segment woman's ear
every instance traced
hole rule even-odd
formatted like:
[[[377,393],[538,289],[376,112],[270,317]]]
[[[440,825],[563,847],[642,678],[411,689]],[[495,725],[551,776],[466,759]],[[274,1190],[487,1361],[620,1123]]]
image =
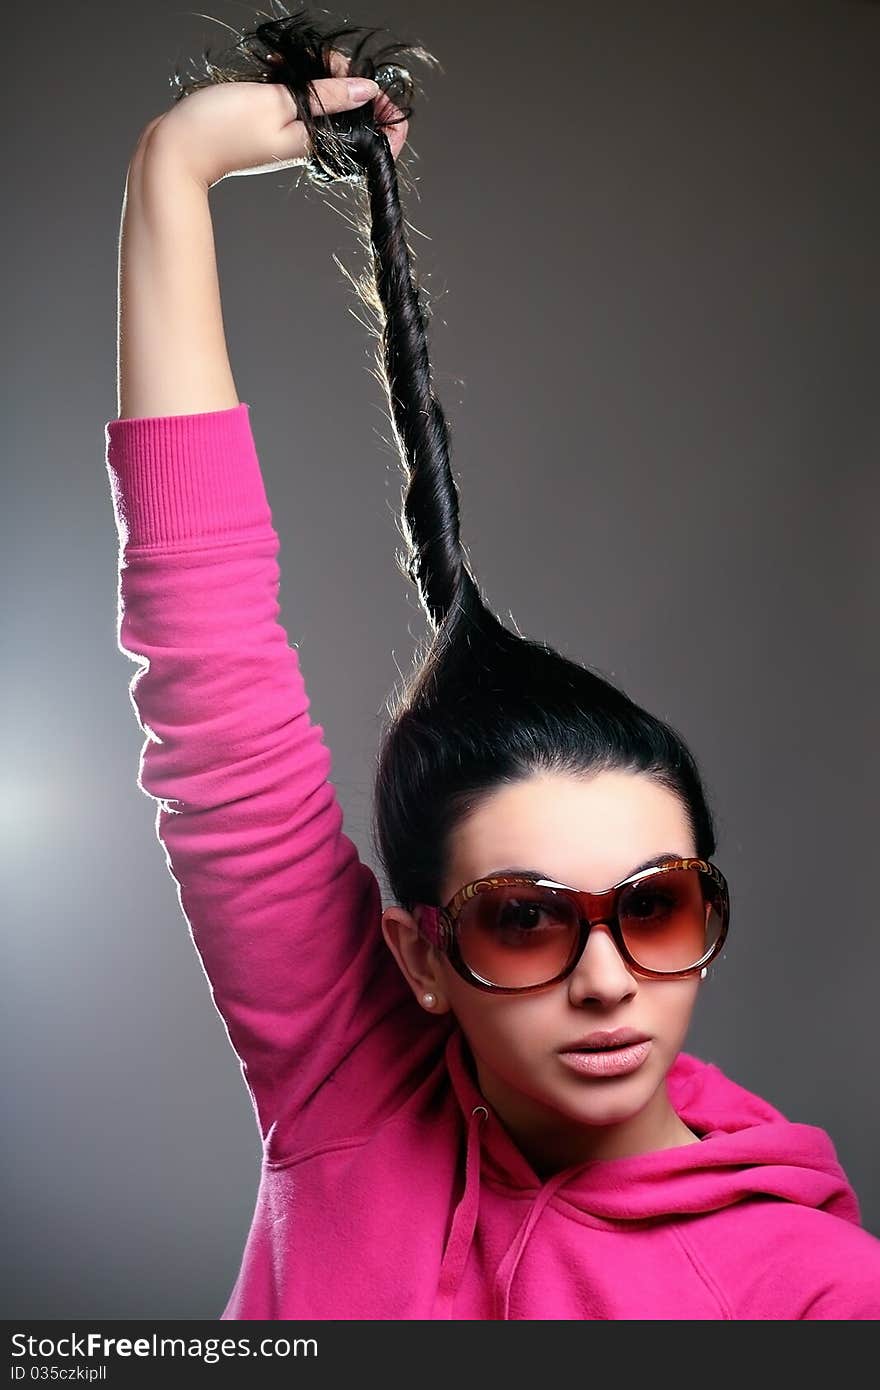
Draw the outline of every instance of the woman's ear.
[[[437,952],[433,946],[419,931],[417,918],[399,906],[390,906],[384,910],[382,917],[382,931],[389,948],[422,1007],[436,1014],[447,1012],[450,1006],[443,984],[442,966]]]

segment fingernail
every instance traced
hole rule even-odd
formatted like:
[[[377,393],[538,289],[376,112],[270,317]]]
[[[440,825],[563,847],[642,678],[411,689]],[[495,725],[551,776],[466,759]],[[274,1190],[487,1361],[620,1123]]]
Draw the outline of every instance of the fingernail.
[[[362,102],[373,98],[378,94],[380,89],[377,83],[369,79],[356,79],[346,79],[350,96],[355,101]]]

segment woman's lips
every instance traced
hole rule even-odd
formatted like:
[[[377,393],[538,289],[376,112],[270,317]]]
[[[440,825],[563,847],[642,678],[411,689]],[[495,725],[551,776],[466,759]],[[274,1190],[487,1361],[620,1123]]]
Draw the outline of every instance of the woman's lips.
[[[649,1041],[650,1037],[630,1027],[621,1027],[614,1030],[597,1030],[570,1042],[558,1050],[567,1052],[598,1048],[624,1046]]]
[[[651,1039],[642,1042],[621,1047],[590,1051],[568,1051],[559,1053],[561,1060],[572,1069],[586,1075],[601,1077],[624,1075],[637,1069],[646,1059],[651,1047]]]

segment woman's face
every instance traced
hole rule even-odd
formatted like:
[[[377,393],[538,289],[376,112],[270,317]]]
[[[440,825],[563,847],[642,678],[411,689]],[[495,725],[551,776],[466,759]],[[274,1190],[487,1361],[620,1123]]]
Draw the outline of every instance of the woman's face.
[[[440,997],[453,1011],[472,1051],[481,1091],[536,1168],[554,1169],[593,1158],[617,1157],[695,1141],[696,1137],[673,1112],[663,1081],[685,1039],[699,987],[698,978],[658,981],[631,973],[605,924],[594,925],[577,968],[566,980],[529,995],[494,995],[466,983],[441,955],[436,960]],[[686,857],[697,852],[681,800],[645,775],[615,771],[584,777],[543,773],[494,793],[456,830],[442,902],[448,902],[461,886],[509,866],[540,870],[542,876],[595,893],[616,884],[646,861],[670,853]],[[647,1059],[632,1073],[598,1078],[575,1071],[560,1058],[560,1050],[598,1029],[609,1030],[627,1026],[651,1038]]]

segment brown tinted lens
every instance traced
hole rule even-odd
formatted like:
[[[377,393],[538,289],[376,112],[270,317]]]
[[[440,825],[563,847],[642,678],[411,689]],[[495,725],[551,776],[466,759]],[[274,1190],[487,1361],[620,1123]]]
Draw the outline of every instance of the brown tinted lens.
[[[665,869],[661,868],[621,891],[618,913],[624,941],[634,960],[645,968],[661,972],[678,972],[699,963],[717,942],[723,928],[723,901],[720,887],[708,873],[697,868],[681,869]]]
[[[549,982],[562,973],[571,960],[579,939],[577,914],[571,900],[549,889],[526,884],[483,890],[468,901],[458,919],[458,944],[462,957],[471,970],[487,982],[508,987],[520,987]]]

